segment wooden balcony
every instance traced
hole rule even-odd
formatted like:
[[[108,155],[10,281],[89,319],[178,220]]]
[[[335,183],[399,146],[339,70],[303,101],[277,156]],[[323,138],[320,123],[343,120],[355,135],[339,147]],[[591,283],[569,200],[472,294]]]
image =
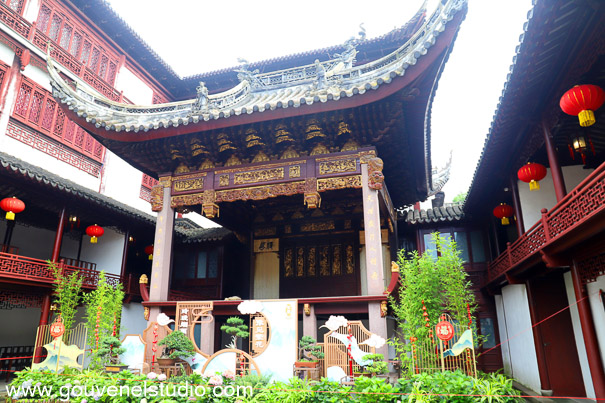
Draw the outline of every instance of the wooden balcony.
[[[31,285],[36,283],[41,285],[54,283],[54,277],[52,272],[49,268],[47,261],[8,253],[0,253],[0,281],[21,284]],[[66,264],[62,262],[59,264],[67,275],[76,271],[83,279],[83,288],[88,289],[93,289],[97,287],[100,272],[93,268],[79,267]],[[125,292],[129,293],[133,287],[130,285],[131,276],[125,277],[106,273],[105,276],[108,283],[112,285],[122,283]]]
[[[593,236],[603,230],[605,218],[605,163],[603,163],[564,198],[549,211],[543,210],[541,219],[513,243],[507,245],[507,250],[488,265],[488,284],[496,280],[501,276],[509,274],[511,270],[520,271],[542,260],[547,261],[548,257],[564,251]]]

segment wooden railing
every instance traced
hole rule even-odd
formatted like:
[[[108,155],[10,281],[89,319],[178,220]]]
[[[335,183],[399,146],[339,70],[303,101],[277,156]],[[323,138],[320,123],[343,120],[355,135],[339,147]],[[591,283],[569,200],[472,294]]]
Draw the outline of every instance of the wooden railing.
[[[587,221],[596,214],[605,211],[605,163],[603,163],[549,211],[543,209],[541,219],[513,243],[508,245],[506,251],[488,265],[488,283],[532,256],[549,243],[563,236],[571,230]]]
[[[16,280],[46,283],[54,283],[54,278],[53,274],[49,267],[47,261],[43,260],[5,253],[0,253],[0,277],[5,278],[11,278]],[[76,272],[83,278],[83,287],[90,289],[97,287],[100,272],[96,270],[67,265],[59,262],[59,266],[63,268],[65,274]],[[129,289],[128,278],[122,278],[121,276],[105,273],[107,283],[115,286],[119,283],[123,284],[125,290]]]
[[[96,270],[96,263],[89,262],[72,258],[63,257],[59,257],[59,261],[63,261],[65,265],[82,268]]]
[[[25,38],[30,39],[30,34],[33,28],[32,24],[31,24],[13,10],[8,7],[4,2],[0,2],[0,20],[5,24]]]

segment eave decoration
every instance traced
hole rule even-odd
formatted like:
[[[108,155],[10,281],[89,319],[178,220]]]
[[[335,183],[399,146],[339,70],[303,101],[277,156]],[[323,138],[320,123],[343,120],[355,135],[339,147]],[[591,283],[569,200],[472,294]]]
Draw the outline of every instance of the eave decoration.
[[[502,225],[509,225],[510,221],[508,217],[511,217],[513,214],[513,208],[505,203],[501,203],[500,205],[494,208],[493,213],[495,217],[501,220]]]
[[[24,202],[19,199],[15,197],[9,197],[11,198],[6,198],[0,201],[0,208],[6,212],[5,218],[8,220],[15,220],[15,214],[22,212],[25,208]]]
[[[538,190],[540,189],[539,182],[541,180],[546,176],[547,172],[546,167],[541,164],[537,163],[529,163],[519,168],[517,175],[520,180],[529,184],[530,191]]]
[[[86,230],[86,234],[91,237],[90,243],[97,243],[98,238],[101,237],[104,233],[104,229],[96,224],[95,225],[88,226]]]
[[[601,88],[595,85],[588,84],[586,85],[579,85],[575,86],[566,92],[562,97],[560,101],[560,106],[563,111],[569,115],[578,116],[579,120],[580,126],[585,127],[591,126],[596,122],[594,112],[597,109],[605,102],[605,91]]]

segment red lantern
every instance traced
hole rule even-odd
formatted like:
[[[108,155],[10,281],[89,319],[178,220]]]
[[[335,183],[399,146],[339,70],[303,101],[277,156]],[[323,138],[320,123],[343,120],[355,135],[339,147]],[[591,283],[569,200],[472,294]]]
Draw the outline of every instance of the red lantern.
[[[578,85],[580,86],[575,86],[564,94],[560,100],[560,106],[563,111],[569,115],[578,116],[580,124],[580,126],[585,127],[593,125],[595,122],[594,110],[598,109],[605,101],[605,91],[596,85]]]
[[[0,201],[0,208],[7,212],[6,217],[7,220],[15,220],[15,214],[22,212],[25,208],[24,202],[19,199],[15,197],[6,198]]]
[[[146,247],[145,246],[144,253],[148,255],[148,259],[151,260],[153,260],[153,256],[154,246],[152,245],[150,245]]]
[[[91,238],[90,242],[93,243],[97,243],[98,236],[99,237],[101,237],[104,233],[104,232],[103,228],[95,224],[96,225],[89,226],[86,230],[86,234],[90,236]]]
[[[500,219],[501,219],[502,225],[509,225],[510,223],[508,217],[511,217],[513,215],[513,211],[512,207],[504,203],[500,203],[502,204],[493,209],[493,212],[494,216]]]
[[[538,163],[528,163],[528,164],[520,168],[518,172],[518,177],[520,180],[529,184],[530,191],[539,190],[540,188],[538,181],[543,180],[547,173],[546,167]]]

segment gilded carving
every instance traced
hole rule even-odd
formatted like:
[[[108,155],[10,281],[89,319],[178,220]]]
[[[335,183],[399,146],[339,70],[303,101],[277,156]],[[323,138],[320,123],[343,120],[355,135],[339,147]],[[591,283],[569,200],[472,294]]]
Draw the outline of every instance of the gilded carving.
[[[341,246],[339,245],[334,245],[333,248],[333,257],[332,270],[334,275],[339,275],[342,273],[341,270]]]
[[[178,180],[173,180],[173,188],[175,192],[179,192],[186,191],[203,189],[204,183],[204,178],[194,178],[196,179]]]
[[[376,157],[376,152],[373,150],[369,150],[367,151],[363,151],[359,152],[360,163],[365,164],[367,164],[370,159]]]
[[[154,186],[151,191],[150,199],[152,210],[152,211],[157,212],[158,212],[162,211],[163,205],[163,190],[164,188],[161,183]]]
[[[220,175],[219,178],[219,186],[228,186],[230,181],[229,179],[229,175],[227,174],[223,175]]]
[[[321,198],[317,190],[317,178],[306,178],[305,183],[304,203],[309,209],[319,208],[321,204]]]
[[[320,162],[319,167],[319,171],[320,175],[325,175],[330,174],[350,172],[355,172],[357,168],[356,163],[356,159],[342,159],[338,160]]]
[[[273,169],[266,169],[254,171],[239,173],[234,174],[234,184],[239,185],[244,184],[248,184],[261,182],[265,182],[275,180],[279,180],[284,179],[284,168],[275,168]]]
[[[190,170],[188,166],[183,162],[181,162],[177,167],[174,172],[176,174],[186,173],[190,172]]]
[[[347,245],[346,250],[346,274],[353,274],[355,269],[354,249],[352,245]]]
[[[202,211],[205,216],[209,218],[213,218],[219,215],[219,206],[215,203],[216,199],[216,194],[214,190],[208,190],[203,192]]]
[[[329,151],[327,147],[321,142],[320,142],[313,148],[310,154],[312,156],[316,155],[329,154]]]
[[[378,190],[382,189],[383,184],[384,180],[384,175],[382,174],[383,164],[382,159],[378,158],[371,158],[368,162],[368,185],[371,189]]]
[[[180,208],[184,206],[187,206],[203,204],[203,192],[185,195],[171,196],[171,207],[177,209],[175,208]]]
[[[215,166],[214,162],[207,158],[200,164],[199,169],[200,170],[204,170],[214,168]]]
[[[352,220],[345,220],[344,223],[344,229],[351,229],[352,227]]]
[[[298,158],[300,155],[296,150],[293,145],[291,145],[285,149],[280,158],[281,159]]]
[[[330,275],[329,260],[329,246],[322,246],[320,249],[320,275],[323,276],[328,276]]]
[[[305,223],[301,225],[301,231],[304,232],[311,232],[320,231],[333,230],[335,227],[334,221],[330,220],[331,221],[317,222],[309,223]]]
[[[263,150],[259,150],[259,151],[254,157],[252,161],[252,163],[265,162],[270,160],[270,159]]]
[[[317,179],[317,190],[320,192],[348,188],[362,188],[362,180],[360,175],[355,175],[353,176],[348,176]]]
[[[288,196],[296,194],[304,193],[305,185],[305,181],[296,181],[298,182],[283,183],[239,189],[226,190],[216,191],[216,202],[229,202],[239,200],[263,200],[269,198],[280,196]]]
[[[295,165],[297,166],[290,166],[289,169],[289,178],[299,178],[301,174],[301,169],[300,165]]]
[[[293,275],[293,249],[290,248],[285,250],[284,263],[284,267],[285,277],[292,277]]]
[[[240,159],[234,154],[232,154],[225,163],[225,166],[234,166],[241,165],[242,163]]]
[[[284,228],[284,233],[289,234],[293,233],[292,232],[292,228],[291,225],[285,225]]]
[[[254,230],[254,236],[258,237],[267,236],[271,236],[276,235],[276,227],[268,227],[264,228],[260,228]]]
[[[323,132],[321,127],[319,126],[319,122],[315,119],[310,119],[305,130],[305,140],[310,140],[318,137],[321,138],[325,138],[326,136]]]
[[[148,307],[144,307],[144,318],[147,322],[149,320],[150,312],[150,308]]]
[[[308,275],[311,276],[315,276],[316,274],[316,247],[310,247],[308,251]]]
[[[297,265],[296,263],[297,270],[296,275],[297,273],[297,277],[302,277],[304,274],[304,248],[298,246],[297,251]]]
[[[311,312],[310,304],[306,303],[305,303],[303,307],[304,308],[304,312],[305,316],[310,316]]]
[[[382,300],[380,306],[381,317],[386,317],[388,312],[388,307],[387,302],[386,300]]]
[[[345,143],[341,149],[341,151],[356,151],[360,146],[358,142],[354,139],[353,138],[349,138]]]

